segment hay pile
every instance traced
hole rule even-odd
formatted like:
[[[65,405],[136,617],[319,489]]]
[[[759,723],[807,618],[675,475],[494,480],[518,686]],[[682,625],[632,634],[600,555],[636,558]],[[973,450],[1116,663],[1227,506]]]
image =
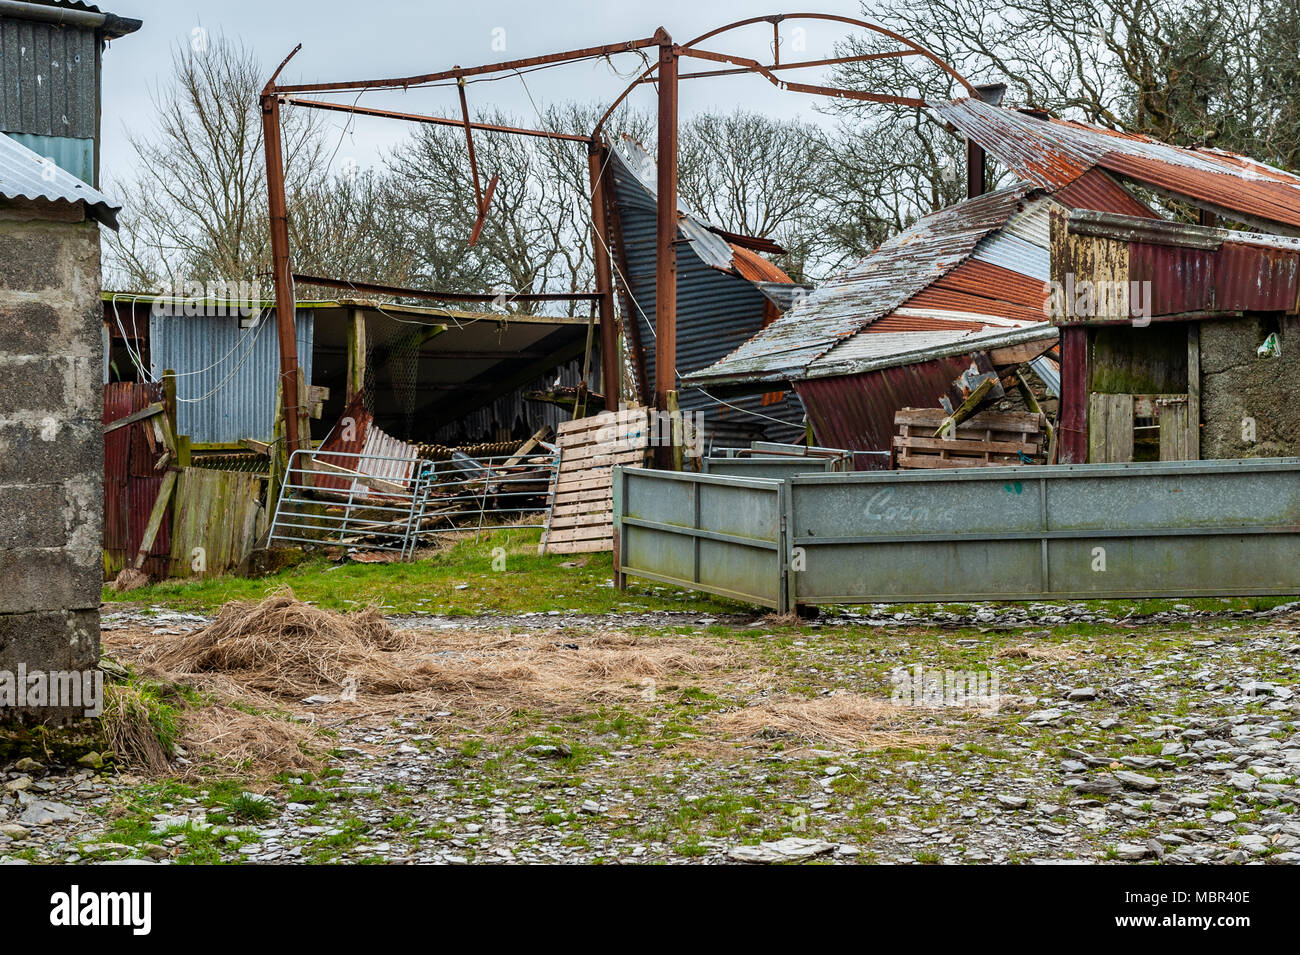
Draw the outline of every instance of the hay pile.
[[[920,747],[944,742],[942,735],[923,728],[923,717],[914,709],[852,692],[838,691],[830,695],[811,699],[789,696],[766,699],[740,710],[720,714],[714,718],[715,725],[723,732],[734,736],[773,741],[794,741],[806,744],[831,744],[857,749],[875,749],[891,747]]]
[[[286,699],[299,699],[317,694],[336,693],[342,688],[364,684],[373,693],[399,693],[427,686],[430,667],[401,665],[395,655],[412,647],[411,636],[393,631],[378,613],[373,610],[342,616],[296,601],[290,592],[279,592],[256,604],[239,602],[226,605],[212,624],[165,647],[150,661],[174,677],[216,673],[228,675],[244,687]]]
[[[186,685],[253,707],[285,709],[322,722],[355,718],[359,710],[370,716],[446,709],[492,726],[522,706],[560,714],[576,712],[595,702],[651,701],[657,691],[689,686],[717,692],[758,691],[770,685],[771,675],[753,662],[750,651],[684,637],[641,638],[619,632],[437,630],[396,632],[374,611],[338,615],[297,601],[286,591],[258,603],[228,604],[208,627],[179,637],[131,642],[129,634],[105,633],[105,646],[152,678]],[[335,700],[326,706],[302,706],[312,696]]]
[[[181,740],[196,774],[209,777],[225,771],[241,776],[249,773],[265,777],[288,771],[319,771],[329,743],[319,738],[315,730],[307,725],[287,721],[272,713],[252,713],[231,705],[218,704],[191,709],[184,714]]]

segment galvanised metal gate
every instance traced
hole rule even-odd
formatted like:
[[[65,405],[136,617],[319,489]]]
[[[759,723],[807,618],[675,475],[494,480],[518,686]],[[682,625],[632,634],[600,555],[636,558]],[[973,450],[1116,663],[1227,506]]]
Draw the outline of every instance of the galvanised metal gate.
[[[637,468],[613,469],[614,547],[616,582],[621,589],[628,574],[783,610],[789,606],[786,561],[789,551],[784,519],[788,489],[784,481],[659,471]]]
[[[785,602],[770,604],[783,611],[795,604],[1022,599],[1300,594],[1300,459],[1274,459],[821,474],[747,483],[767,486],[763,522],[787,527]],[[647,548],[622,572],[696,586]],[[721,565],[733,557],[725,545],[710,554]],[[695,523],[707,526],[715,518],[706,505]],[[671,532],[664,529],[655,543],[664,548]],[[642,481],[653,482],[661,472],[646,471]],[[785,497],[774,492],[774,485],[785,485]]]

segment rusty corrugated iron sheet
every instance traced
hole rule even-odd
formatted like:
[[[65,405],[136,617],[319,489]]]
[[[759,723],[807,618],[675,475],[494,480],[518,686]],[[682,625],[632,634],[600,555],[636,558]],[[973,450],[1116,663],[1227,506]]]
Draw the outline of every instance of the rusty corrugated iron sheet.
[[[1290,311],[1297,300],[1297,270],[1300,254],[1265,249],[1240,243],[1226,243],[1217,250],[1190,249],[1142,243],[1130,243],[1130,281],[1151,282],[1152,313],[1157,316],[1220,311]]]
[[[890,451],[894,432],[894,415],[898,409],[906,407],[933,407],[969,365],[969,358],[947,357],[908,365],[886,368],[863,374],[795,381],[794,386],[803,401],[819,445],[859,451]]]
[[[1083,123],[1034,116],[974,99],[965,98],[931,106],[934,114],[988,151],[1023,179],[1050,190],[1064,188],[1097,168],[1191,200],[1239,214],[1243,217],[1300,229],[1300,176],[1222,150],[1181,148],[1141,135],[1122,133]]]
[[[937,283],[934,287],[1025,307],[1033,310],[1039,319],[1043,317],[1044,283],[1050,273],[1029,275],[973,258],[952,271]],[[924,290],[909,300],[909,305],[917,303],[930,290]]]
[[[1099,242],[1127,250],[1127,281],[1141,283],[1150,290],[1150,313],[1155,317],[1245,311],[1291,312],[1300,298],[1300,239],[1243,232],[1101,213],[1075,211],[1068,222],[1074,260],[1088,261],[1087,243]],[[1127,320],[1127,316],[1102,316],[1099,321]],[[1088,324],[1087,320],[1067,316],[1068,322]]]
[[[395,483],[407,483],[414,475],[420,449],[387,434],[375,426],[371,413],[364,408],[362,395],[358,394],[348,406],[319,448],[314,460]],[[312,477],[312,484],[316,489],[348,493],[355,483],[351,477],[317,472]],[[355,454],[367,455],[371,458],[359,458],[348,456]],[[368,497],[378,496],[367,492]]]
[[[1157,218],[1156,214],[1107,173],[1100,169],[1092,169],[1054,193],[1053,198],[1065,205],[1075,209],[1086,209],[1135,216]]]
[[[794,282],[782,269],[759,254],[733,242],[731,246],[733,255],[732,266],[740,276],[752,282],[766,282],[790,285]]]
[[[679,218],[680,233],[677,248],[677,372],[682,376],[705,367],[743,344],[772,318],[771,307],[787,308],[797,287],[784,273],[751,251],[734,245],[692,214],[685,212]],[[624,321],[634,323],[643,347],[646,378],[655,380],[656,225],[655,167],[652,158],[625,140],[631,159],[617,149],[611,150],[612,197],[617,208],[615,244],[622,248],[618,283]],[[717,446],[737,445],[758,438],[786,441],[797,440],[803,432],[803,410],[794,393],[742,396],[724,404],[697,388],[685,387],[678,399],[683,411],[702,414],[706,436]]]
[[[161,448],[151,448],[145,433],[152,425],[148,419],[110,432],[104,436],[104,510],[103,545],[110,568],[119,568],[134,560],[156,500],[164,474],[153,469],[161,456]],[[141,410],[163,399],[161,384],[114,382],[104,385],[104,408],[102,423],[107,424]],[[167,576],[170,562],[170,522],[164,520],[143,567],[144,572],[158,578]]]
[[[871,255],[844,274],[819,286],[801,303],[713,366],[687,377],[686,384],[737,384],[794,380],[809,376],[813,365],[860,331],[894,313],[918,294],[925,292],[977,253],[981,243],[1019,214],[1038,215],[1047,201],[1028,184],[1021,184],[960,203],[924,218],[905,231],[886,241]],[[922,306],[894,318],[886,330],[926,330],[946,321],[967,328],[982,328],[990,323],[970,315],[1000,316],[999,298],[977,303],[978,312],[962,314],[961,310]],[[1047,249],[1037,246],[1026,233],[1009,237],[1003,248],[991,254],[999,264],[1016,262],[1033,271],[1024,280],[1046,281],[1048,268]],[[974,271],[962,275],[950,291],[961,295],[982,277]],[[1023,298],[1027,294],[1022,281],[1015,294]],[[1033,232],[1045,235],[1045,224]],[[1042,314],[1026,321],[1044,321]]]

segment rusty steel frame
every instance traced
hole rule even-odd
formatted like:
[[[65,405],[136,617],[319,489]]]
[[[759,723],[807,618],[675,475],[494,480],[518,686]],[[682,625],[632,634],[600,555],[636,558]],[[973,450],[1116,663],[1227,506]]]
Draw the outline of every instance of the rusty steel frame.
[[[414,113],[409,113],[328,101],[305,99],[290,95],[280,95],[281,104],[331,111],[345,112],[368,116],[427,124],[451,126],[463,128],[466,124],[463,118],[444,117]],[[471,122],[467,125],[474,130],[512,134],[585,143],[590,143],[591,136],[477,122]]]
[[[565,301],[594,302],[599,301],[600,293],[472,293],[439,290],[417,289],[389,285],[295,273],[291,277],[296,283],[349,291],[366,292],[401,297],[423,298],[433,300],[481,303],[489,303],[502,299],[524,303],[557,302]]]
[[[275,81],[288,62],[302,48],[299,43],[281,62],[267,83],[260,97],[268,194],[269,231],[272,250],[272,277],[276,303],[277,331],[280,362],[281,411],[284,416],[286,450],[289,457],[301,447],[302,437],[299,427],[298,365],[296,335],[296,305],[291,283],[287,207],[285,191],[282,131],[279,112],[280,103],[275,91]]]
[[[678,46],[662,26],[650,37],[495,63],[403,77],[276,86],[275,82],[301,43],[280,63],[261,93],[273,267],[288,452],[300,450],[304,439],[298,430],[297,357],[294,333],[293,282],[379,294],[470,302],[493,302],[495,295],[411,289],[291,273],[280,112],[281,104],[438,125],[463,127],[474,181],[477,217],[470,243],[477,242],[498,177],[494,175],[485,193],[481,186],[473,140],[473,130],[588,143],[588,163],[592,194],[592,236],[597,288],[595,293],[513,295],[515,302],[592,301],[597,305],[601,327],[603,388],[608,396],[621,394],[617,339],[613,316],[614,283],[609,260],[609,181],[606,170],[603,126],[634,89],[647,82],[657,83],[659,151],[657,167],[656,299],[656,373],[652,398],[661,410],[676,387],[676,285],[678,88],[680,80],[755,72],[782,90],[920,108],[928,104],[922,99],[787,81],[775,75],[779,71],[905,56],[923,56],[963,86],[970,96],[978,95],[975,87],[950,65],[923,46],[881,26],[857,18],[821,13],[793,13],[753,17],[726,24]],[[542,130],[471,122],[465,90],[466,78],[527,70],[645,50],[656,46],[659,57],[618,96],[587,137]],[[837,22],[871,31],[899,42],[905,49],[781,64],[779,55],[781,22],[800,19]],[[461,106],[461,119],[408,113],[301,98],[293,94],[414,88],[454,81]],[[698,44],[725,33],[758,23],[773,25],[773,62],[767,65],[753,59],[698,48]],[[682,56],[732,65],[729,69],[681,74],[678,68]]]

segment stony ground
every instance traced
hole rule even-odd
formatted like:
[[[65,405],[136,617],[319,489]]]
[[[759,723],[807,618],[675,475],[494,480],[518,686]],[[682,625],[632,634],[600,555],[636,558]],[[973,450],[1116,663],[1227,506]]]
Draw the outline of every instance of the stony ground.
[[[630,683],[625,697],[584,700],[580,692],[563,706],[506,706],[490,718],[491,702],[467,697],[449,708],[376,713],[330,701],[290,708],[289,717],[327,727],[330,753],[319,771],[280,774],[275,778],[143,778],[74,763],[72,755],[0,764],[0,862],[71,862],[106,859],[183,862],[757,862],[808,859],[845,863],[1300,862],[1299,610],[1294,604],[1259,613],[1176,610],[1147,616],[1058,605],[1008,608],[983,605],[946,611],[874,611],[799,624],[770,618],[653,614],[515,616],[507,618],[402,618],[402,627],[544,636],[562,653],[583,654],[593,630],[633,634],[641,646],[687,637],[699,648],[726,647],[734,669],[702,678],[684,671]],[[898,672],[919,666],[929,673],[970,670],[988,677],[985,696],[956,705],[893,699]],[[202,626],[204,617],[145,609],[106,615],[106,643],[123,645]],[[778,703],[772,719],[733,720]],[[858,716],[836,723],[837,707]]]

